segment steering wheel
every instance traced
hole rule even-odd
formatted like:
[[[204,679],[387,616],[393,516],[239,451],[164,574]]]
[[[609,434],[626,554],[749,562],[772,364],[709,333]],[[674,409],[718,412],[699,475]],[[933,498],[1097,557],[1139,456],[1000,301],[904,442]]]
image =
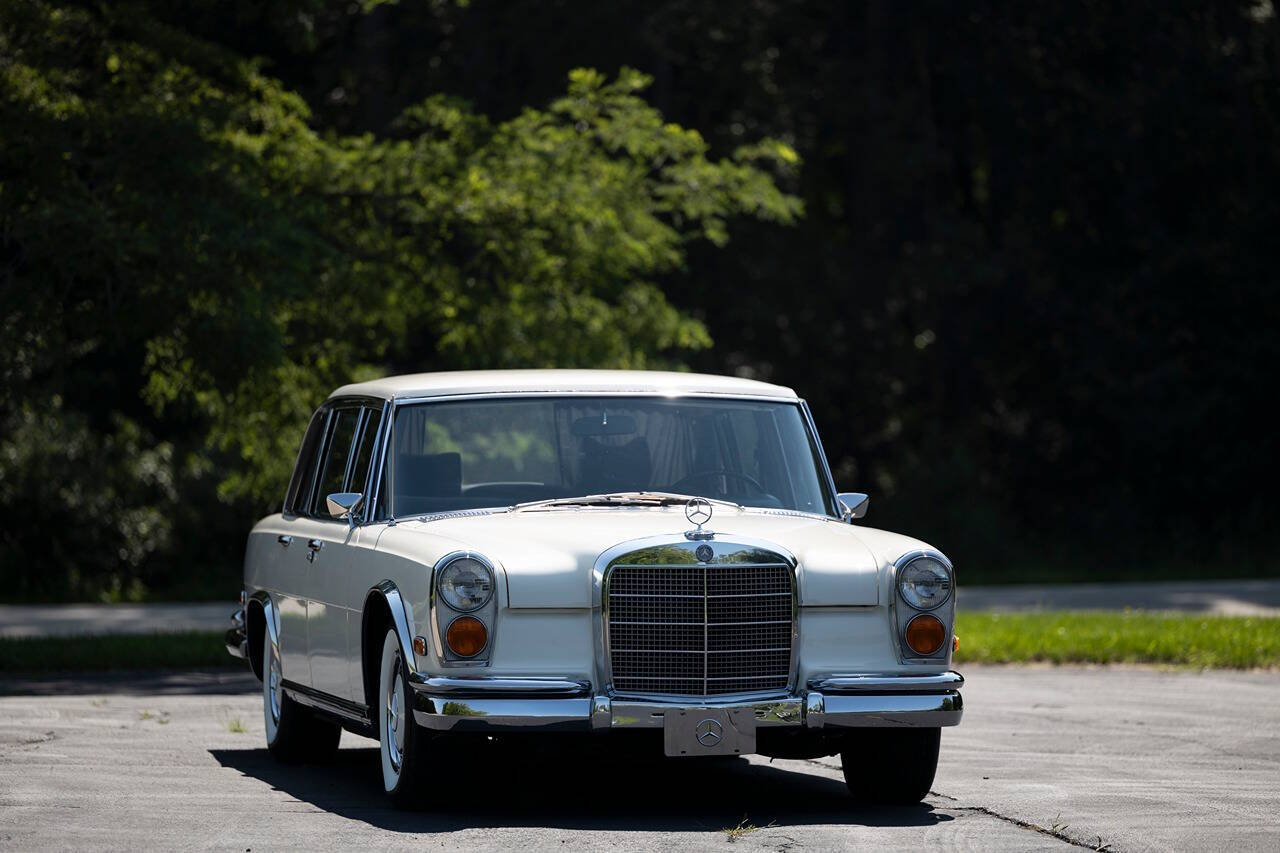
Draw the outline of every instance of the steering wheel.
[[[752,477],[743,473],[724,469],[709,469],[689,474],[672,484],[671,489],[676,492],[684,492],[687,484],[715,476],[724,476],[742,481],[750,485],[760,494],[767,494],[767,492],[759,481]]]

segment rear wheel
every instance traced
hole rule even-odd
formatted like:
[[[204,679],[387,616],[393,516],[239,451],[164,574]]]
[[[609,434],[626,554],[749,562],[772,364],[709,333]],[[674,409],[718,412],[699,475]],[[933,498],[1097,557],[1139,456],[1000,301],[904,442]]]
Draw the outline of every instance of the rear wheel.
[[[940,728],[877,728],[863,730],[850,735],[841,756],[843,771],[849,791],[860,802],[889,805],[912,805],[918,803],[928,794],[935,776],[940,746]]]
[[[414,723],[407,669],[396,631],[389,629],[385,635],[380,662],[378,700],[373,709],[378,716],[381,767],[385,791],[397,808],[416,808],[419,804],[418,796],[422,789],[426,774],[426,734]]]
[[[282,665],[279,653],[272,642],[268,632],[264,630],[263,669],[263,687],[264,721],[268,751],[277,759],[289,763],[330,760],[338,749],[342,728],[336,723],[319,718],[288,696],[284,689]]]

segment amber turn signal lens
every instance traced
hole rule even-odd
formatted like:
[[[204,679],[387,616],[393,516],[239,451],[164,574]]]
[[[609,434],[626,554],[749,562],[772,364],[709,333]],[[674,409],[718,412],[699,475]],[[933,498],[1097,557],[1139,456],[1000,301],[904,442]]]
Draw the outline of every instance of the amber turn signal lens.
[[[958,652],[959,646],[959,640],[958,635],[953,637],[953,653]]]
[[[413,649],[416,655],[421,656],[425,656],[427,652],[427,645],[426,640],[423,636],[418,636],[413,639]]]
[[[461,616],[454,620],[449,626],[446,632],[446,644],[453,653],[461,657],[472,657],[480,653],[485,647],[487,643],[487,631],[484,625],[479,619],[469,616]]]
[[[946,630],[943,624],[937,617],[930,614],[921,614],[912,619],[907,626],[905,636],[907,644],[916,654],[927,655],[936,653],[943,645],[945,641]]]

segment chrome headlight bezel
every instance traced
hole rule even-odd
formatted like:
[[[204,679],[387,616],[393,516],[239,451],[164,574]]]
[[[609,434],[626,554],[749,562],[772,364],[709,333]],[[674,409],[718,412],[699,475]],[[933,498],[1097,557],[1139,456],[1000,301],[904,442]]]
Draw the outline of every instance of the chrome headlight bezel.
[[[895,582],[897,596],[908,606],[917,612],[929,612],[934,611],[948,603],[954,595],[954,570],[948,561],[939,554],[931,552],[913,554],[897,567]],[[913,588],[908,592],[908,572],[915,566],[926,563],[931,564],[941,570],[940,576],[946,582],[946,594],[935,602],[928,603],[918,597]]]
[[[492,601],[495,593],[495,577],[493,568],[486,560],[473,553],[457,553],[437,568],[434,586],[437,600],[456,613],[473,613],[482,609]],[[451,570],[463,570],[459,564],[465,562],[481,567],[487,577],[488,583],[487,593],[483,599],[473,605],[454,600],[445,589],[445,582]]]

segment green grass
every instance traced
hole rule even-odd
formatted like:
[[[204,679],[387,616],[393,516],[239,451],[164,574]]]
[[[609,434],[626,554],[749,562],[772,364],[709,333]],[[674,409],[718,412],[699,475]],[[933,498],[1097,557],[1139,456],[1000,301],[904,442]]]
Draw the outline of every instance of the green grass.
[[[245,663],[227,654],[221,632],[189,632],[176,634],[116,635],[89,637],[0,638],[0,672],[13,673],[178,669],[220,667],[243,667]]]
[[[1206,668],[1272,668],[1280,666],[1280,618],[1227,617],[1190,614],[1175,615],[1139,613],[1052,612],[1007,614],[960,612],[956,628],[961,645],[955,657],[956,663],[1144,663]]]

